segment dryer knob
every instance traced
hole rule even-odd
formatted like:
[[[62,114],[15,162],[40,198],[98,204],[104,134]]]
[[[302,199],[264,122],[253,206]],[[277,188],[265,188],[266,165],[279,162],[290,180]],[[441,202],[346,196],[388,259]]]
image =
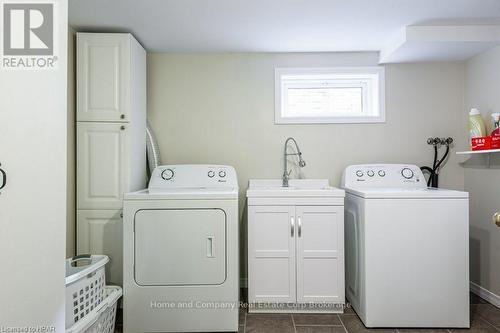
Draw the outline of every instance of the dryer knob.
[[[226,177],[226,171],[222,170],[219,172],[219,176],[222,178]]]
[[[369,177],[373,177],[375,174],[373,170],[369,170],[367,173],[367,174]]]
[[[358,177],[362,177],[364,175],[363,171],[359,170],[357,171],[356,172],[356,176]]]
[[[215,175],[215,171],[211,170],[209,171],[208,172],[208,177],[213,178]]]
[[[171,169],[166,169],[161,173],[161,177],[165,180],[171,180],[174,176],[174,171]]]

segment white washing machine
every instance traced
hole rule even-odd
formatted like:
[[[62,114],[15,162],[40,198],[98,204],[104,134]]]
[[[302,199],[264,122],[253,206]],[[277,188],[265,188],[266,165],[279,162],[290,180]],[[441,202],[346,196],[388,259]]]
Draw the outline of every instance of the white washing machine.
[[[352,306],[367,327],[469,327],[469,204],[467,192],[428,188],[420,168],[413,165],[388,164],[384,165],[353,165],[346,168],[343,175],[342,186],[346,190],[345,207],[346,295]]]
[[[239,300],[238,189],[237,177],[234,168],[227,166],[199,165],[171,165],[155,168],[147,190],[126,194],[124,198],[124,259],[123,302],[124,332],[193,332],[238,331]]]

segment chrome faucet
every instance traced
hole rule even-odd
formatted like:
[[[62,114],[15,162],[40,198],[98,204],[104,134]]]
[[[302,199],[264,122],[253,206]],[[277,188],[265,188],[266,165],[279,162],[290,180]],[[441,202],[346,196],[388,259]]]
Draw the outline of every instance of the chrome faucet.
[[[306,164],[302,157],[302,154],[296,141],[293,137],[289,137],[285,142],[284,149],[284,164],[283,183],[283,187],[288,187],[289,185],[289,177],[292,170],[288,171],[287,168],[287,156],[294,155],[298,156],[299,161],[298,162],[299,167],[301,168],[305,167]],[[294,144],[296,148],[296,153],[287,153],[287,149],[289,141],[292,141]]]

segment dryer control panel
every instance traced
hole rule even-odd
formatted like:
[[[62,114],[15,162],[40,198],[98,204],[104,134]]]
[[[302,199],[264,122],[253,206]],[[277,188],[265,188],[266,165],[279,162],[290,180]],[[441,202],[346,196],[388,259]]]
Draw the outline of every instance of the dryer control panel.
[[[341,187],[356,188],[409,188],[413,189],[418,188],[426,188],[426,182],[423,174],[418,166],[406,164],[365,164],[361,165],[351,165],[344,170]]]
[[[234,168],[230,166],[218,165],[165,165],[157,167],[153,172],[147,189],[156,191],[160,190],[177,189],[222,188],[220,189],[228,188],[233,189],[238,187],[237,176]]]

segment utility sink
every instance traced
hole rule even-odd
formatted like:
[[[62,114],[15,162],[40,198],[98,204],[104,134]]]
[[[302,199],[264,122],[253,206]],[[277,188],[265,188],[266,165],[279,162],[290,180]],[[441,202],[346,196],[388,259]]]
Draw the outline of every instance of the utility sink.
[[[249,180],[249,186],[247,192],[247,198],[271,198],[294,197],[302,198],[313,197],[333,197],[342,198],[346,195],[343,190],[330,186],[328,179],[289,179],[289,187],[282,187],[282,179],[275,179],[259,180]]]

